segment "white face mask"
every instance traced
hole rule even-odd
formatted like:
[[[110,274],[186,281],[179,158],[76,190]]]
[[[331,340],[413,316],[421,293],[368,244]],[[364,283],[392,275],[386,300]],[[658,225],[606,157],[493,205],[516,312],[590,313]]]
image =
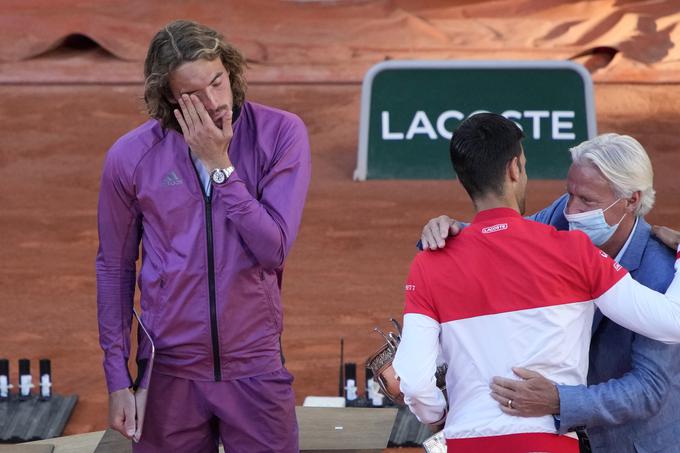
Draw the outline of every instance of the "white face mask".
[[[565,205],[564,215],[569,223],[569,229],[581,231],[588,235],[591,240],[596,246],[600,246],[608,241],[617,229],[619,225],[627,213],[625,213],[617,223],[613,225],[609,225],[606,221],[603,213],[622,199],[619,198],[606,208],[593,210],[575,214],[567,214]]]

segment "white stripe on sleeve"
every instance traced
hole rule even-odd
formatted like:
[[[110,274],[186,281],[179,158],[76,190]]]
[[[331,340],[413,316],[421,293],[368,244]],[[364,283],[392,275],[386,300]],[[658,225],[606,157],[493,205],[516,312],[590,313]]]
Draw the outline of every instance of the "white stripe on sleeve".
[[[420,314],[409,313],[404,315],[404,323],[401,341],[393,363],[394,370],[400,379],[400,387],[404,396],[404,400],[411,410],[422,423],[429,424],[441,421],[446,408],[446,401],[442,392],[436,387],[435,376],[437,357],[440,349],[439,344],[440,326],[437,321],[427,316]]]
[[[680,343],[680,260],[676,260],[675,267],[676,271],[674,279],[664,295],[648,288],[637,282],[628,274],[598,298],[594,301],[603,314],[618,324],[628,329],[655,340],[670,344]]]

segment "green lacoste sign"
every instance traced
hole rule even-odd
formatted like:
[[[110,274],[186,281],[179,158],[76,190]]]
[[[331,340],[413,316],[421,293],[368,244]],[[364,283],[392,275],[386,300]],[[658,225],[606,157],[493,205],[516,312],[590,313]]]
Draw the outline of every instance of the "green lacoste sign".
[[[356,180],[375,179],[445,179],[454,177],[449,158],[448,145],[452,132],[462,120],[475,113],[486,111],[499,113],[516,122],[525,132],[524,146],[528,162],[529,178],[560,179],[565,177],[570,160],[568,148],[597,135],[591,78],[581,65],[566,61],[391,61],[378,64],[369,70],[363,82],[358,161],[354,176]]]

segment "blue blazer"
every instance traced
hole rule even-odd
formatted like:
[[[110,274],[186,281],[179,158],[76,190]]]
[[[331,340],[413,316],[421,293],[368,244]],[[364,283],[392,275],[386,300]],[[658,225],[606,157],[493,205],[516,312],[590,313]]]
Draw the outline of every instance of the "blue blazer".
[[[594,452],[627,453],[680,453],[680,345],[666,345],[639,335],[616,324],[596,310],[593,326],[587,387],[558,385],[561,409],[561,433],[582,425],[587,429]],[[675,254],[652,235],[650,225],[640,216],[632,239],[620,262],[638,282],[654,290],[665,292],[674,276]],[[569,229],[563,212],[568,196],[564,195],[547,208],[532,216],[533,220],[552,225],[561,230]]]

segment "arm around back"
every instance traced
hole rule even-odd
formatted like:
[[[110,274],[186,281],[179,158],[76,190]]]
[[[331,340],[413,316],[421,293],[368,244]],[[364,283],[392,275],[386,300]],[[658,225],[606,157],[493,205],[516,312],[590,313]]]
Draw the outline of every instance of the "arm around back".
[[[680,373],[680,345],[668,345],[631,332],[611,322],[607,322],[591,349],[591,360],[595,360],[599,371],[594,374],[595,384],[588,387],[557,385],[560,397],[561,432],[579,426],[593,427],[625,424],[637,420],[645,420],[657,414],[664,402],[673,397],[674,381]],[[644,242],[640,243],[639,255],[625,256],[621,261],[634,270],[632,274],[637,281],[656,291],[665,292],[673,278],[675,257],[673,253],[663,245],[645,235]],[[629,359],[631,364],[626,368],[620,361]]]

